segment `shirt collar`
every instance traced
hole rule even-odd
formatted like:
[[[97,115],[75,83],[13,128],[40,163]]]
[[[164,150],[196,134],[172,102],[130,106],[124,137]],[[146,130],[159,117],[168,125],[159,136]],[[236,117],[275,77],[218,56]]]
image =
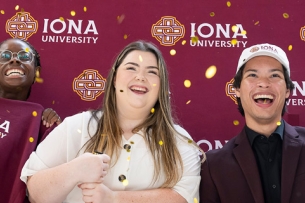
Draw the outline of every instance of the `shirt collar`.
[[[250,143],[251,147],[253,143],[255,138],[260,135],[260,134],[256,132],[251,129],[246,125],[245,128],[246,134]],[[272,134],[278,134],[281,138],[283,140],[284,127],[284,123],[282,119],[281,122],[281,123],[275,130]]]

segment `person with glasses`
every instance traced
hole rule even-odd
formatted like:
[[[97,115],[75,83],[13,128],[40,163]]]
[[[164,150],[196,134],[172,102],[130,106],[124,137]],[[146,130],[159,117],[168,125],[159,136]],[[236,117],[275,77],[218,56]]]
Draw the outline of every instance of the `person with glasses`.
[[[45,109],[39,104],[27,101],[30,95],[32,86],[39,74],[41,66],[39,55],[32,45],[25,41],[18,39],[8,39],[0,43],[0,155],[0,186],[1,202],[13,202],[15,203],[27,201],[26,192],[26,185],[20,179],[21,169],[29,155],[44,138],[54,127],[54,123],[59,124],[61,120],[57,113],[53,109],[49,108]]]
[[[200,179],[200,164],[199,148],[186,131],[178,125],[174,124],[169,95],[169,88],[168,75],[165,62],[161,53],[156,46],[151,43],[142,41],[136,41],[126,46],[117,57],[108,76],[104,95],[103,106],[98,109],[77,114],[65,119],[62,124],[55,128],[31,155],[23,168],[21,178],[27,185],[30,199],[34,202],[68,202],[72,203],[91,202],[107,203],[126,202],[141,203],[146,202],[157,203],[190,203],[199,202],[198,190]]]

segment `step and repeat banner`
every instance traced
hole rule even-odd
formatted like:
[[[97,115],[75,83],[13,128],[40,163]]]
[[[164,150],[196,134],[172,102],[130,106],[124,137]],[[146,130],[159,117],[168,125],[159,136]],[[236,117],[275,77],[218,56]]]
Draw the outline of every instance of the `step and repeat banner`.
[[[169,69],[171,90],[171,99],[180,124],[191,134],[194,139],[205,151],[220,148],[241,130],[244,124],[244,119],[238,112],[232,84],[236,69],[239,56],[244,48],[259,43],[269,43],[277,45],[286,51],[291,65],[291,77],[296,87],[287,102],[288,112],[284,118],[291,124],[305,126],[305,5],[304,1],[295,0],[287,1],[269,1],[261,0],[255,1],[233,0],[229,1],[199,0],[187,1],[161,0],[153,1],[133,0],[129,1],[123,0],[108,1],[92,0],[88,1],[34,0],[27,1],[13,0],[0,5],[0,35],[2,41],[8,38],[16,37],[29,41],[40,52],[42,66],[40,75],[42,80],[33,85],[30,100],[54,109],[64,118],[79,112],[98,107],[102,101],[107,75],[117,54],[130,42],[141,39],[152,42],[158,46],[163,53]]]

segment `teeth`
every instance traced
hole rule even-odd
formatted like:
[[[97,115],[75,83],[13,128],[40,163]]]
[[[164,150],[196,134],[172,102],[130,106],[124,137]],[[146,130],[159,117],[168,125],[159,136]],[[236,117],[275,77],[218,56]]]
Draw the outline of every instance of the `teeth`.
[[[266,99],[264,100],[269,99],[273,99],[273,96],[271,95],[257,95],[253,98],[256,99]]]
[[[7,75],[15,74],[14,75],[16,74],[23,75],[24,75],[24,72],[22,70],[18,69],[11,69],[7,71],[6,74]]]
[[[138,91],[142,91],[145,92],[147,90],[145,88],[137,87],[133,87],[130,89]]]

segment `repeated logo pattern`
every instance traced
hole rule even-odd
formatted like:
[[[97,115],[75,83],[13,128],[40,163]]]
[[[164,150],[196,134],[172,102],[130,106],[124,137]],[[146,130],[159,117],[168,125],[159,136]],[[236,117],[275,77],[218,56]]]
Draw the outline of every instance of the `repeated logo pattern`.
[[[175,43],[184,37],[185,32],[185,28],[175,17],[171,16],[163,16],[157,23],[152,25],[151,32],[152,36],[157,39],[160,43],[162,45],[167,46],[171,46],[175,45]]]
[[[235,88],[233,86],[234,78],[233,78],[228,82],[227,82],[225,87],[226,95],[230,97],[235,103],[235,104],[239,104],[237,102],[235,91]]]
[[[97,70],[89,69],[83,71],[78,77],[73,80],[73,91],[77,93],[81,98],[82,100],[89,101],[93,101],[104,92],[105,89],[106,79],[101,76],[98,72]]]
[[[27,12],[17,12],[12,18],[7,20],[6,25],[6,32],[13,38],[18,38],[24,40],[26,40],[38,31],[38,22]]]
[[[302,28],[301,26],[300,32],[300,36],[301,40],[305,41],[305,26],[303,26]]]

